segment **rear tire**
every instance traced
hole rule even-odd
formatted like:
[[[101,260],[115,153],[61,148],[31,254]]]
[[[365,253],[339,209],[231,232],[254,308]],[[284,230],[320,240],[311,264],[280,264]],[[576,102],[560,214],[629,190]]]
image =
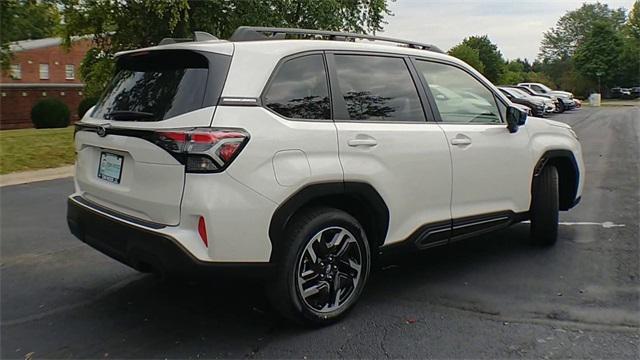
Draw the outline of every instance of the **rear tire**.
[[[534,187],[532,197],[532,202],[530,211],[531,219],[531,226],[530,228],[531,238],[534,244],[545,246],[550,246],[556,244],[558,233],[559,205],[559,197],[558,174],[557,169],[553,166],[545,166],[539,176],[534,179]]]
[[[267,294],[273,306],[285,317],[298,323],[316,326],[328,325],[337,321],[353,308],[364,288],[370,271],[371,251],[363,228],[355,218],[343,211],[331,208],[312,208],[296,215],[287,228],[279,253],[276,257],[277,266],[273,282],[267,284]]]

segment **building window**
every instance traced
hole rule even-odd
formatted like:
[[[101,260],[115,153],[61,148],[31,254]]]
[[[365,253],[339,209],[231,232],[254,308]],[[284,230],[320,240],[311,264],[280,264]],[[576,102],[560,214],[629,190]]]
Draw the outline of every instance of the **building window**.
[[[12,64],[10,67],[10,77],[13,79],[17,80],[21,79],[21,65],[19,64]]]
[[[73,64],[69,64],[65,66],[65,79],[70,80],[76,79],[75,78],[75,67]]]
[[[47,64],[40,64],[39,67],[39,76],[41,80],[48,80],[49,78],[49,65]]]

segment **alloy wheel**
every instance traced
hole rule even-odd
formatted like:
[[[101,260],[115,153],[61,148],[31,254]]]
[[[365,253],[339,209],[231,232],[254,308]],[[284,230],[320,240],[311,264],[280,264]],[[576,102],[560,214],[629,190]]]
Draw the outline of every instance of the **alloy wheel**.
[[[305,247],[300,256],[297,267],[296,276],[297,285],[300,297],[305,305],[316,312],[325,313],[337,310],[350,301],[362,278],[363,250],[353,234],[345,228],[336,226],[325,228],[312,237]]]

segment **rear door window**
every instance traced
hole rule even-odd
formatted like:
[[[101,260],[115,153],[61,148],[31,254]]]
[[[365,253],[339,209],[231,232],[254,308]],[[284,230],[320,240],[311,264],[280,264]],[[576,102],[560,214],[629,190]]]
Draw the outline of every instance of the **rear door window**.
[[[221,90],[226,76],[225,72],[219,69],[228,69],[230,56],[209,53],[207,57],[192,51],[164,50],[149,52],[135,53],[118,58],[115,75],[98,102],[92,116],[100,119],[134,121],[160,121],[199,109],[205,106],[213,105],[205,101],[207,88]],[[217,73],[210,74],[210,61],[216,61],[227,65],[214,64],[213,68],[218,69]]]
[[[280,66],[264,97],[264,103],[266,107],[287,118],[298,119],[331,119],[329,93],[323,56],[319,54],[313,54],[294,58],[287,61]]]
[[[381,121],[426,121],[425,117],[417,90],[404,58],[364,55],[346,55],[336,54],[335,59],[335,64],[340,91],[346,105],[350,120]]]

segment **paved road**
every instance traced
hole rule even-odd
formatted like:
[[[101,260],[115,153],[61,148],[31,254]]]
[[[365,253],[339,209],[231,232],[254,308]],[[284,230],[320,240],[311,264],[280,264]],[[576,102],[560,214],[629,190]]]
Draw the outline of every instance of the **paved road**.
[[[357,308],[342,323],[318,330],[301,329],[282,322],[271,312],[256,284],[249,282],[174,284],[134,272],[73,239],[65,225],[65,196],[72,191],[72,182],[68,179],[1,188],[1,358],[21,358],[30,353],[37,358],[199,358],[351,358],[355,357],[378,358],[428,357],[449,358],[585,358],[639,358],[640,333],[639,221],[640,215],[640,107],[611,107],[576,111],[553,118],[573,125],[583,143],[588,176],[582,205],[560,217],[564,223],[591,222],[605,225],[561,225],[559,243],[550,250],[527,245],[527,224],[521,224],[498,233],[410,257],[387,260],[387,265],[375,272]]]

